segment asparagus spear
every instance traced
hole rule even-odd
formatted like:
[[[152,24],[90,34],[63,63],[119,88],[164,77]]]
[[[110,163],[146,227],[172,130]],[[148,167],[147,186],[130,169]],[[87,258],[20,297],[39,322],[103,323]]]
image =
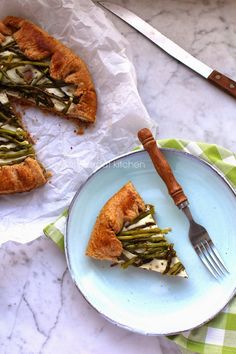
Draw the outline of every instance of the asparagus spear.
[[[122,244],[124,252],[129,252],[130,258],[124,257],[124,253],[122,254],[121,261],[123,258],[123,262],[121,263],[121,267],[125,269],[131,265],[139,267],[145,264],[150,263],[154,259],[165,260],[166,264],[164,272],[170,275],[176,275],[183,269],[183,265],[179,262],[175,264],[171,267],[173,257],[176,257],[176,253],[173,248],[173,245],[168,243],[164,235],[172,230],[170,228],[162,229],[158,227],[152,227],[148,228],[145,224],[142,229],[134,227],[133,229],[119,232],[117,237]],[[148,205],[145,211],[137,218],[130,223],[135,226],[135,223],[149,215],[154,215],[154,207],[149,205]]]

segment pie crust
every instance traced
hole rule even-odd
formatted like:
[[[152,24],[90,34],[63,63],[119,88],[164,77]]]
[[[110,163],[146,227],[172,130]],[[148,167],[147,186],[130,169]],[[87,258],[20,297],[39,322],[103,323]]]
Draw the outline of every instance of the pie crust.
[[[20,192],[25,192],[34,189],[43,185],[47,182],[47,175],[43,169],[38,162],[38,161],[28,156],[23,162],[16,164],[12,165],[0,166],[0,194],[8,194]]]
[[[131,182],[129,182],[109,199],[102,209],[97,219],[90,238],[87,249],[86,254],[87,255],[97,259],[116,261],[123,251],[122,244],[117,238],[116,235],[122,229],[124,224],[136,218],[141,212],[145,210],[145,204],[140,196]]]

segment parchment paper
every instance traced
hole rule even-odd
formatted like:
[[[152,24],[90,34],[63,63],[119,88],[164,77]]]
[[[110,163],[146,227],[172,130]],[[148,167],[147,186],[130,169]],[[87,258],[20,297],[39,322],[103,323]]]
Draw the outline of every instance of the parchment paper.
[[[73,123],[51,115],[46,115],[35,109],[27,109],[24,115],[24,121],[36,143],[36,149],[38,157],[45,167],[52,172],[53,176],[47,185],[32,192],[0,197],[0,244],[12,240],[24,243],[32,240],[42,235],[43,227],[54,220],[68,205],[81,183],[85,181],[89,174],[107,160],[132,149],[138,142],[136,136],[137,130],[145,126],[150,127],[155,135],[155,125],[151,121],[141,101],[137,91],[135,73],[130,57],[128,44],[106,17],[103,10],[88,0],[1,0],[0,7],[0,13],[2,18],[8,15],[13,15],[27,18],[38,24],[75,51],[86,62],[93,77],[98,97],[98,104],[97,121],[94,127],[87,129],[84,135],[76,135],[74,131],[76,127]]]

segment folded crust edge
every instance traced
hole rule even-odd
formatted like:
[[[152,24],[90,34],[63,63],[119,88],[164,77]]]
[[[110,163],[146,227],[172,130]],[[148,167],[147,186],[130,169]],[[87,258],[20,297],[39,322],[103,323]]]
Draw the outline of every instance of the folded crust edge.
[[[132,183],[128,182],[115,194],[107,201],[96,220],[86,251],[86,255],[96,259],[116,261],[123,251],[122,244],[116,236],[121,230],[126,222],[130,222],[135,218],[143,211],[145,210],[145,204],[143,200],[136,190]]]
[[[54,38],[41,28],[28,20],[19,17],[7,16],[4,20],[0,21],[0,43],[4,40],[5,36],[12,34],[22,52],[31,60],[42,60],[50,57],[50,76],[56,80],[61,80],[65,82],[65,84],[74,84],[76,87],[75,96],[79,98],[79,103],[76,104],[71,113],[66,116],[68,118],[78,119],[90,123],[94,123],[96,119],[97,99],[93,82],[91,76],[87,67],[83,60],[71,50],[59,41]]]
[[[25,192],[32,190],[39,187],[43,185],[47,182],[48,178],[47,174],[38,162],[38,161],[28,156],[23,162],[17,164],[2,166],[0,168],[0,195]]]

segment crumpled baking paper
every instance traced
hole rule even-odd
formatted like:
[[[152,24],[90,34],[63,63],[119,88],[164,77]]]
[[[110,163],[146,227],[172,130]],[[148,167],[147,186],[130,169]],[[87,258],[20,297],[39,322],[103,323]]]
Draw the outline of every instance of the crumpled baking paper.
[[[47,169],[52,172],[52,179],[43,187],[31,192],[16,195],[0,196],[0,244],[12,240],[23,243],[28,242],[40,236],[44,227],[55,219],[69,204],[78,188],[99,165],[116,156],[129,151],[138,143],[136,136],[138,130],[145,126],[151,128],[155,134],[155,124],[150,119],[137,92],[135,72],[130,57],[130,50],[127,42],[107,18],[103,10],[88,0],[1,0],[0,7],[1,18],[11,15],[27,18],[41,26],[58,39],[75,51],[87,64],[94,81],[98,99],[97,121],[95,125],[86,130],[84,135],[78,135],[74,132],[76,128],[73,123],[58,117],[44,114],[37,109],[27,109],[24,113],[24,122],[36,143],[37,156]]]

